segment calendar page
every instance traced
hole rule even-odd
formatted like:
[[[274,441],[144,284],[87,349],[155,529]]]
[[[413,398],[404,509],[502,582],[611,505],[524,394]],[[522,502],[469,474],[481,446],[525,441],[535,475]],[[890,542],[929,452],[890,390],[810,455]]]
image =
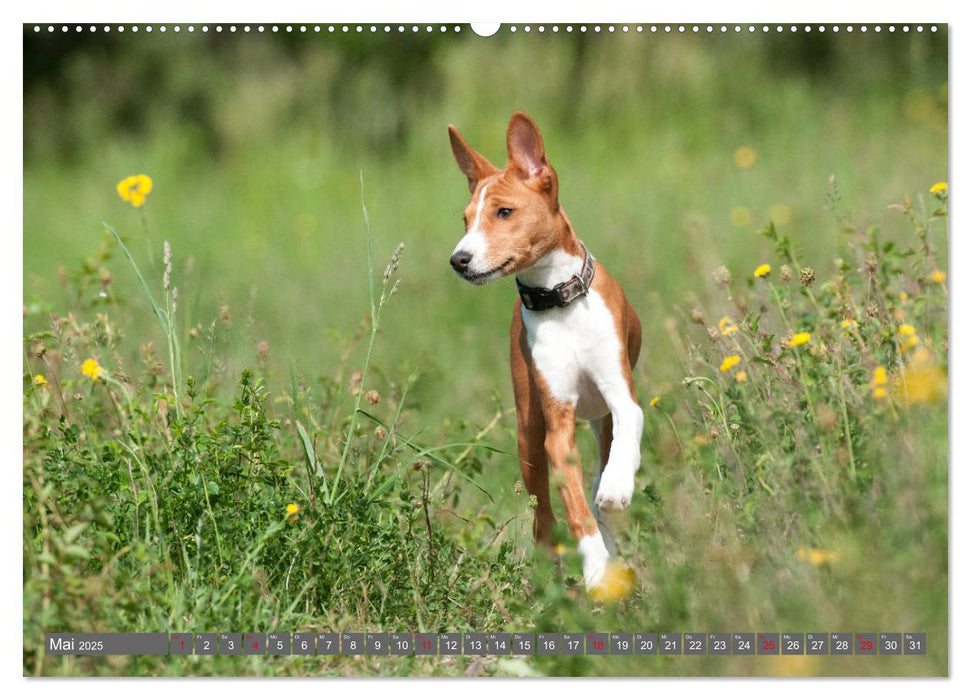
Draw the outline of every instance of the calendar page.
[[[948,676],[948,410],[949,292],[948,25],[944,23],[657,23],[645,22],[413,23],[37,23],[23,23],[23,676],[875,677]]]

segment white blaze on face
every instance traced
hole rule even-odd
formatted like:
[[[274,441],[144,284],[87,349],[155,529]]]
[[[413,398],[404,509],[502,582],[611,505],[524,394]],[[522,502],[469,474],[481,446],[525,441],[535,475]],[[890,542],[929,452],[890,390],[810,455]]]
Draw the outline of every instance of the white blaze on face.
[[[472,224],[465,235],[459,242],[453,251],[453,255],[461,251],[471,254],[472,258],[468,268],[472,274],[482,274],[490,269],[487,261],[488,241],[484,231],[480,227],[485,201],[487,186],[483,186],[477,203],[475,216]]]

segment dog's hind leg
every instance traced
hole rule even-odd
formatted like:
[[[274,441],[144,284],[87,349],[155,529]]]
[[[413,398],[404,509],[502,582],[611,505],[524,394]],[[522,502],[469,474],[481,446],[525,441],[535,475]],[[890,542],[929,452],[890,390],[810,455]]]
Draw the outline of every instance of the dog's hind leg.
[[[554,520],[550,497],[548,456],[544,444],[546,433],[546,422],[543,414],[541,398],[535,382],[528,369],[526,358],[529,352],[518,306],[514,314],[511,337],[511,366],[517,416],[518,448],[522,477],[528,493],[536,498],[537,503],[534,513],[533,531],[536,542],[553,550],[552,531]]]
[[[537,503],[534,513],[533,533],[537,543],[552,547],[552,529],[554,522],[550,496],[548,456],[544,447],[545,421],[539,403],[538,397],[534,397],[529,403],[529,408],[524,412],[517,411],[518,437],[518,450],[522,477],[528,493],[536,498]]]

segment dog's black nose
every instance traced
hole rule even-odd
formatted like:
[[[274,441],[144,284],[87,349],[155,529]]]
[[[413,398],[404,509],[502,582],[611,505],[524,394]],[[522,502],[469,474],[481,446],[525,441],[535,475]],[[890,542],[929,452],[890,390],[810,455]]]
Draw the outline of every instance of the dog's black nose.
[[[466,251],[458,251],[451,256],[450,263],[455,271],[461,273],[466,271],[472,259],[472,254]]]

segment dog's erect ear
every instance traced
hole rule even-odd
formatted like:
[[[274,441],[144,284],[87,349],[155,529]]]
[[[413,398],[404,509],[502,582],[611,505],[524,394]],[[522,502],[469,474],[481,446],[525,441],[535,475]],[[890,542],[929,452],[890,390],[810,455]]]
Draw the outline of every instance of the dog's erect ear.
[[[507,150],[509,162],[508,167],[513,167],[522,178],[550,195],[555,205],[558,185],[556,174],[546,156],[542,136],[537,126],[525,113],[518,111],[512,115],[507,132]]]
[[[479,181],[498,171],[486,158],[469,146],[455,126],[449,125],[448,129],[450,142],[454,157],[460,170],[467,176],[470,192],[474,192]]]

